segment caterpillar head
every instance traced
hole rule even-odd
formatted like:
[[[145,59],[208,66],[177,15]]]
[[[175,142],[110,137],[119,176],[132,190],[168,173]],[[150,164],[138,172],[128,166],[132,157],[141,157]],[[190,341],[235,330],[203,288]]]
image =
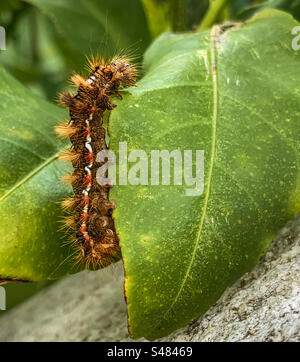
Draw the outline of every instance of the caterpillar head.
[[[135,84],[136,78],[136,71],[133,65],[125,61],[119,60],[113,60],[110,65],[112,71],[118,81],[120,86],[123,87],[133,86]]]

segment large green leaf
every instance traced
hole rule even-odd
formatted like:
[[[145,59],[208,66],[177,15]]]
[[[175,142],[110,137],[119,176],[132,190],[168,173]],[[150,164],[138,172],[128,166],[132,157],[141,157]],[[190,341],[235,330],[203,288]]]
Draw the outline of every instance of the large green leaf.
[[[58,203],[66,194],[69,190],[61,183],[60,178],[66,171],[66,166],[57,160],[57,153],[66,146],[63,142],[59,141],[54,133],[53,129],[56,124],[68,115],[65,111],[32,94],[9,75],[4,69],[0,68],[0,195],[0,279],[17,279],[34,281],[57,278],[67,273],[74,272],[74,262],[70,260],[71,251],[69,247],[63,244],[65,240],[62,233],[58,231],[60,227],[61,209]]]
[[[237,17],[238,19],[243,20],[247,19],[255,13],[262,10],[263,9],[269,8],[273,8],[286,11],[293,15],[299,22],[300,20],[300,0],[269,0],[254,6],[250,6],[240,12]]]
[[[109,55],[115,55],[115,52],[136,50],[136,54],[140,56],[148,45],[150,41],[150,35],[142,4],[140,0],[132,0],[128,1],[120,0],[109,1],[99,0],[25,0],[36,6],[43,12],[52,19],[62,37],[66,40],[65,48],[66,56],[74,60],[81,68],[85,57],[92,54]]]
[[[186,197],[185,192],[187,186],[114,186],[111,196],[118,206],[114,214],[117,229],[120,237],[126,277],[125,290],[128,306],[130,333],[135,338],[143,336],[151,340],[166,335],[204,313],[220,296],[225,289],[256,264],[279,229],[300,210],[299,158],[300,106],[300,53],[293,51],[291,29],[298,24],[290,15],[276,10],[265,10],[246,23],[230,28],[215,27],[212,31],[196,34],[164,34],[152,45],[145,57],[147,74],[113,112],[110,121],[111,149],[117,153],[119,142],[128,142],[128,150],[141,149],[149,154],[150,150],[205,150],[205,178],[204,193],[199,197]]]

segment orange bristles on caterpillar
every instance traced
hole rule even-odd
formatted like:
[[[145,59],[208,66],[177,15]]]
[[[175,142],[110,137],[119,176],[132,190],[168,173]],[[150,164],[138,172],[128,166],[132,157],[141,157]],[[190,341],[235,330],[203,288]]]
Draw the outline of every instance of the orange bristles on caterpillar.
[[[68,174],[61,177],[61,181],[67,185],[72,185],[76,183],[78,179],[78,176],[74,173],[70,173],[72,174]]]
[[[65,199],[61,202],[61,206],[63,210],[66,210],[74,208],[76,204],[76,199],[74,197],[70,197]]]
[[[70,109],[70,121],[57,126],[56,131],[59,136],[65,138],[70,138],[72,145],[71,149],[63,151],[60,155],[60,160],[72,162],[74,172],[63,177],[64,182],[73,186],[74,197],[63,200],[62,205],[64,210],[72,210],[72,216],[65,218],[64,223],[67,229],[74,229],[75,244],[78,250],[76,258],[78,262],[84,262],[86,267],[99,268],[107,265],[119,257],[119,242],[112,217],[112,212],[116,206],[113,200],[109,200],[109,190],[112,185],[101,185],[96,182],[96,175],[98,168],[102,166],[96,159],[98,152],[107,149],[105,138],[106,132],[103,126],[103,115],[106,110],[111,110],[116,107],[111,101],[111,96],[116,95],[120,96],[119,89],[123,87],[134,86],[136,78],[136,71],[127,58],[117,57],[106,63],[102,58],[94,58],[89,61],[90,74],[87,79],[75,73],[71,78],[71,82],[79,88],[76,94],[67,93],[60,95],[60,103]]]
[[[58,126],[55,127],[55,132],[62,138],[69,138],[73,136],[77,133],[78,133],[79,129],[72,125],[69,125],[69,124],[65,122],[61,122]]]
[[[79,87],[81,86],[92,89],[93,88],[89,86],[91,85],[86,81],[88,80],[84,78],[78,74],[74,74],[71,78],[71,82],[74,86]]]
[[[74,217],[70,216],[66,217],[64,217],[61,222],[62,224],[61,230],[62,229],[68,229],[75,230],[76,224]]]
[[[62,106],[70,107],[71,106],[74,104],[75,104],[74,96],[71,93],[67,92],[68,93],[60,94],[59,97],[59,101]]]
[[[62,161],[75,163],[79,162],[80,158],[81,155],[77,152],[74,150],[64,150],[59,153],[59,159]]]

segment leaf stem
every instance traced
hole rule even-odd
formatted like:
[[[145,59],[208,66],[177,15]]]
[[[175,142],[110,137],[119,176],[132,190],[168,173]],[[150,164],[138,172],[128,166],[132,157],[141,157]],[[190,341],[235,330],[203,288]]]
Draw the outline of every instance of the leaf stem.
[[[210,3],[209,8],[207,12],[199,26],[197,30],[200,31],[204,30],[211,27],[215,22],[218,16],[222,11],[225,6],[230,0],[211,0]]]
[[[171,22],[172,31],[175,32],[181,32],[186,30],[186,0],[169,0],[169,7]]]
[[[150,31],[153,39],[154,39],[159,36],[162,32],[170,30],[169,25],[166,14],[167,13],[165,3],[159,2],[155,0],[142,0],[142,2],[144,9],[145,14],[147,18]]]

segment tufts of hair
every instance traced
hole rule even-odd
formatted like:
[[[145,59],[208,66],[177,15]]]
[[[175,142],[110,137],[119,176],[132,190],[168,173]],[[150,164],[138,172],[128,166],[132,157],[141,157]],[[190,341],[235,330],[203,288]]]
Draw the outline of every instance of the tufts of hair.
[[[59,159],[62,161],[68,162],[72,162],[73,164],[77,164],[80,160],[81,159],[81,155],[79,152],[75,152],[77,151],[70,149],[72,150],[64,150],[59,153]]]
[[[72,93],[68,92],[60,94],[59,95],[59,102],[61,105],[69,108],[74,106],[76,102]]]
[[[61,177],[61,181],[67,185],[72,185],[72,186],[79,182],[80,178],[76,173],[72,172],[72,173],[65,175]]]
[[[71,80],[71,85],[75,86],[79,88],[79,87],[88,88],[92,89],[92,88],[85,78],[82,76],[76,73],[74,73],[71,77],[70,82]]]
[[[73,216],[66,216],[61,219],[60,222],[62,224],[60,230],[75,230],[76,226],[76,222]]]
[[[55,132],[59,137],[64,138],[70,138],[77,134],[80,130],[80,129],[69,122],[62,122],[57,126],[55,128]]]
[[[76,205],[78,202],[75,197],[70,197],[68,198],[67,198],[62,201],[61,202],[61,206],[64,211],[72,209],[74,209]]]

